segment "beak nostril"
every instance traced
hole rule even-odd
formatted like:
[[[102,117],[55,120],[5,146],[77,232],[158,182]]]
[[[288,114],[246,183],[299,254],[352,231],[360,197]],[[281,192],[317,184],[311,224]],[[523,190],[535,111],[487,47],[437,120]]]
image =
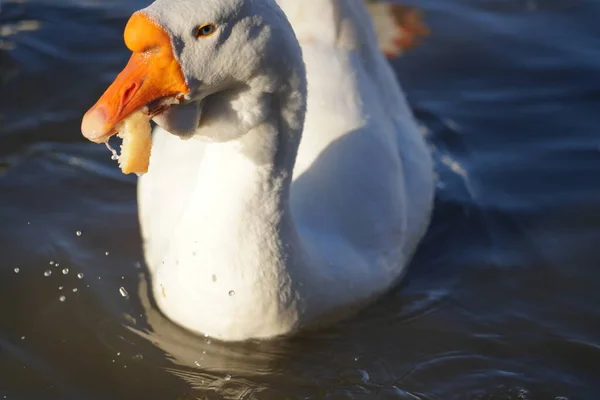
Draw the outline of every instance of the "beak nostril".
[[[129,103],[131,99],[137,91],[139,87],[138,82],[134,82],[126,88],[121,98],[121,103],[119,108],[123,107]]]

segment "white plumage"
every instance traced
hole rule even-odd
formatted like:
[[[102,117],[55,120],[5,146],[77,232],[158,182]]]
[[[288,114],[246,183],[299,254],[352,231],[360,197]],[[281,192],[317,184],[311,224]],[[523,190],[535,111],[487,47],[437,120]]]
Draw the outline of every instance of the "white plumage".
[[[434,189],[430,155],[390,67],[378,48],[377,39],[362,0],[278,0],[281,10],[274,0],[159,0],[142,11],[171,34],[175,53],[191,91],[184,102],[154,119],[163,127],[155,130],[150,169],[139,182],[140,220],[155,298],[161,310],[175,322],[193,331],[225,340],[268,338],[333,323],[352,314],[396,284],[428,226]],[[218,29],[212,37],[198,39],[191,34],[194,26],[213,22]]]

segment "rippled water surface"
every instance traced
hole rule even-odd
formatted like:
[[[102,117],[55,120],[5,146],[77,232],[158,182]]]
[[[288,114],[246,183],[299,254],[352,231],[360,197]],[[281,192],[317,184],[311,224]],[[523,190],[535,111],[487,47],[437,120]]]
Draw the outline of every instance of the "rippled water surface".
[[[600,3],[594,0],[437,0],[405,1],[424,10],[432,34],[421,46],[393,63],[434,151],[439,178],[434,222],[403,283],[387,297],[351,320],[329,330],[283,342],[224,344],[190,335],[159,315],[147,293],[136,215],[135,179],[119,173],[105,148],[85,142],[78,131],[81,115],[101,93],[128,57],[120,37],[128,15],[148,2],[112,0],[13,0],[1,2],[0,25],[0,396],[9,399],[566,399],[597,399],[600,394],[600,39]]]

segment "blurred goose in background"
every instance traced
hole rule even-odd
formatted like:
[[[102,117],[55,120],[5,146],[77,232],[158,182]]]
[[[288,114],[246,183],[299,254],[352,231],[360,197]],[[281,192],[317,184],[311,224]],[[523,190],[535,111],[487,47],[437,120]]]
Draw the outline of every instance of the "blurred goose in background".
[[[395,3],[383,2],[376,0],[367,0],[367,8],[371,16],[376,34],[377,35],[380,48],[388,58],[395,58],[419,44],[422,38],[430,35],[430,31],[423,20],[422,13],[417,9]]]

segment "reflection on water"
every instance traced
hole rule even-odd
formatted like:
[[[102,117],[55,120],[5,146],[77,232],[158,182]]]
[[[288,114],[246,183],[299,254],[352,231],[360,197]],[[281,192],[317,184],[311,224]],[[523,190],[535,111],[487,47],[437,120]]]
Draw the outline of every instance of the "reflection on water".
[[[26,21],[18,21],[17,23],[9,24],[4,25],[0,27],[0,50],[9,50],[14,49],[14,43],[10,42],[10,37],[20,32],[26,32],[38,30],[41,26],[39,21],[31,20]]]
[[[600,140],[597,135],[600,56],[597,50],[599,4],[593,1],[540,0],[533,2],[512,0],[495,2],[423,0],[415,3],[425,10],[432,35],[394,64],[436,158],[437,194],[434,222],[402,285],[359,316],[331,329],[286,341],[225,344],[181,330],[159,313],[149,297],[136,219],[135,178],[120,174],[105,147],[84,143],[79,132],[80,118],[127,59],[119,36],[128,15],[147,1],[34,0],[27,2],[3,2],[1,11],[0,88],[0,312],[0,397],[24,399],[289,399],[596,399],[599,387],[600,351],[598,272],[600,229]]]

